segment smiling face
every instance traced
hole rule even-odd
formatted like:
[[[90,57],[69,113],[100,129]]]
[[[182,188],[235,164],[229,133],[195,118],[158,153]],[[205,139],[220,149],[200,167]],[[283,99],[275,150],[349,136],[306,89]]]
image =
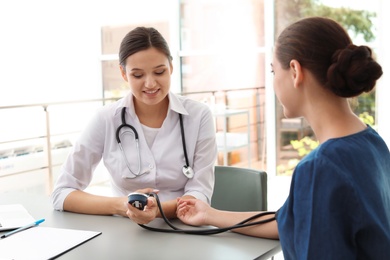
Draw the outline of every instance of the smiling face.
[[[166,99],[170,88],[172,69],[172,64],[166,55],[155,48],[150,48],[145,50],[139,51],[129,56],[126,60],[125,67],[120,66],[121,73],[123,78],[128,84],[134,97],[134,103],[138,106],[154,106],[159,104]]]

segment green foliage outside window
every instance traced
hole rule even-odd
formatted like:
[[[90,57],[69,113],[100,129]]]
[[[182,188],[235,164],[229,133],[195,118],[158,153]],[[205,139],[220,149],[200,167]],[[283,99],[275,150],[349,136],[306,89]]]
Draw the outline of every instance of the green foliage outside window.
[[[294,150],[296,150],[298,153],[299,158],[289,160],[287,164],[288,165],[280,165],[276,168],[279,174],[291,175],[296,166],[301,159],[319,146],[319,141],[315,140],[308,136],[306,136],[299,140],[291,140],[290,142]],[[374,117],[372,116],[367,112],[362,112],[359,116],[363,123],[367,124],[375,129],[374,121]]]

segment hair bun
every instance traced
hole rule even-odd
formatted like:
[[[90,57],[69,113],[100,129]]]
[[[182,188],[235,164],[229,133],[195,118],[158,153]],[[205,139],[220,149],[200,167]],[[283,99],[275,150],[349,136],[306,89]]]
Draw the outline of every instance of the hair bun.
[[[332,55],[332,63],[328,70],[327,75],[328,80],[327,87],[331,89],[335,94],[344,97],[353,97],[359,95],[364,92],[370,92],[375,86],[376,80],[379,79],[383,72],[381,67],[372,57],[372,52],[370,48],[366,46],[358,46],[351,44],[346,47],[346,48],[338,50]]]

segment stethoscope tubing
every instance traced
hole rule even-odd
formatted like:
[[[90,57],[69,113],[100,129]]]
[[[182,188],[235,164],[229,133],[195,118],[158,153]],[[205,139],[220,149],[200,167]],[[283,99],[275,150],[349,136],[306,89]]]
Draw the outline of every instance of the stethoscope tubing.
[[[131,125],[126,123],[125,114],[126,116],[126,107],[123,107],[121,113],[121,118],[122,124],[117,128],[115,136],[118,144],[120,148],[122,154],[125,160],[127,166],[129,170],[134,176],[132,177],[127,176],[126,178],[133,178],[137,177],[141,175],[141,164],[139,144],[139,138],[137,130]],[[134,134],[134,138],[135,138],[138,160],[138,168],[137,172],[133,172],[131,169],[125,153],[121,143],[120,136],[120,130],[125,127],[127,127],[131,129]],[[194,177],[194,173],[193,169],[189,166],[189,162],[186,147],[185,136],[183,122],[182,114],[179,113],[180,128],[181,132],[183,150],[186,164],[183,167],[183,173],[186,177],[190,179]]]
[[[182,114],[179,114],[181,134],[182,138],[182,143],[184,155],[185,157],[186,165],[188,168],[189,163],[188,158],[186,147],[185,136],[183,122],[182,118]]]
[[[277,212],[271,211],[261,212],[238,223],[234,225],[228,227],[222,228],[217,228],[195,229],[181,229],[173,225],[165,215],[162,208],[158,195],[155,193],[149,193],[149,196],[153,196],[156,200],[161,215],[165,222],[172,229],[165,229],[152,227],[142,224],[137,224],[145,229],[152,231],[160,232],[175,233],[189,234],[198,235],[210,235],[222,233],[231,230],[255,225],[264,224],[276,220],[275,216],[262,220],[252,222],[248,223],[250,221],[266,215],[275,215]]]
[[[139,141],[138,133],[135,128],[131,125],[127,124],[125,118],[125,106],[122,110],[121,115],[122,124],[117,128],[116,133],[116,139],[118,143],[122,143],[121,142],[119,135],[120,137],[120,130],[124,127],[128,127],[133,131],[135,136],[135,140]]]
[[[135,177],[126,177],[129,178],[134,178],[140,175],[141,171],[141,163],[139,145],[139,138],[138,133],[135,128],[131,125],[127,124],[125,118],[125,106],[122,110],[121,115],[122,124],[117,128],[116,133],[116,139],[120,148],[121,152],[126,163],[127,167],[129,170],[134,176]],[[133,172],[128,161],[121,142],[120,137],[120,130],[125,127],[127,127],[131,129],[134,134],[135,141],[136,145],[137,154],[138,162],[138,168],[136,172]]]

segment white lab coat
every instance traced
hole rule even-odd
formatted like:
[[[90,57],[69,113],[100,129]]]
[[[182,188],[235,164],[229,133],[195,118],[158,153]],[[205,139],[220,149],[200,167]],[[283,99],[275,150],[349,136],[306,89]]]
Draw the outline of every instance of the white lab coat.
[[[207,105],[172,93],[168,95],[170,101],[167,116],[154,140],[152,147],[148,146],[140,123],[135,113],[132,94],[130,92],[127,96],[112,104],[106,105],[99,110],[78,139],[63,166],[51,196],[54,208],[58,210],[63,210],[63,203],[67,195],[74,190],[83,190],[90,184],[94,170],[102,158],[105,166],[109,172],[112,186],[113,196],[126,196],[130,193],[143,188],[154,188],[159,190],[159,197],[161,201],[171,200],[184,195],[191,195],[199,199],[210,203],[214,185],[214,167],[217,156],[217,150],[214,119],[210,110]],[[141,163],[141,175],[134,179],[127,166],[116,139],[116,130],[121,124],[121,109],[126,106],[126,123],[132,125],[138,133]],[[121,134],[121,142],[130,164],[130,169],[137,174],[138,166],[138,157],[134,139],[132,134]],[[186,146],[189,162],[195,173],[193,178],[189,179],[182,173],[182,169],[185,164],[185,160],[181,137],[179,116],[178,112],[183,115],[183,120]],[[129,133],[129,128],[122,128],[121,132],[125,130]]]

